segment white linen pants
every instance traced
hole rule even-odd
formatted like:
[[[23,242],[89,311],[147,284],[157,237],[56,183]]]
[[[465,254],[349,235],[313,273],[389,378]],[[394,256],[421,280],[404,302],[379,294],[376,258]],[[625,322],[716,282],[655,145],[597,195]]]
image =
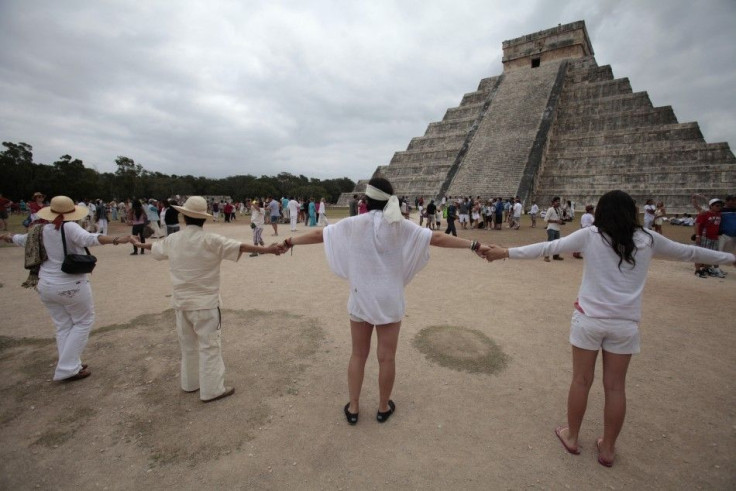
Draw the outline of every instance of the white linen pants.
[[[95,318],[94,304],[89,279],[85,279],[64,283],[53,283],[40,279],[38,289],[41,300],[49,312],[56,329],[56,338],[59,358],[53,379],[57,381],[65,379],[75,375],[81,370],[81,361],[80,357],[88,341],[89,334]]]
[[[290,227],[291,231],[296,231],[297,229],[297,220],[298,216],[296,214],[292,214],[290,217]]]
[[[185,391],[190,392],[200,389],[200,400],[207,400],[218,396],[225,392],[224,379],[225,369],[221,351],[221,322],[219,308],[188,311],[176,310],[177,329],[181,350],[181,388]]]

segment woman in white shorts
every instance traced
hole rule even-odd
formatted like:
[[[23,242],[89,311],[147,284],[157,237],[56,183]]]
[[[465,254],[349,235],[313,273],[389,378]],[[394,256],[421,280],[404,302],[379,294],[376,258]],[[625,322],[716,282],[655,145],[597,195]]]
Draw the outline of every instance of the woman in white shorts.
[[[346,218],[330,226],[286,239],[282,244],[282,252],[296,245],[324,243],[328,264],[334,273],[350,281],[350,294],[348,304],[352,342],[352,351],[348,367],[349,402],[343,408],[348,424],[354,425],[358,422],[360,393],[362,387],[365,364],[370,353],[372,333],[375,327],[377,338],[379,401],[377,421],[385,423],[397,408],[390,398],[395,378],[395,356],[401,324],[405,313],[404,288],[429,261],[429,245],[450,248],[469,248],[482,257],[489,250],[489,246],[481,246],[478,242],[447,235],[440,231],[432,231],[403,218],[399,202],[389,181],[383,178],[373,178],[368,183],[366,193],[368,213]]]
[[[566,252],[581,251],[585,262],[583,277],[571,322],[570,341],[572,345],[573,373],[569,391],[567,413],[568,425],[556,428],[555,432],[566,450],[572,454],[579,454],[578,437],[587,404],[588,395],[593,381],[596,360],[599,350],[603,353],[603,382],[605,398],[603,436],[597,439],[598,462],[607,467],[613,466],[615,452],[615,443],[623,425],[626,408],[625,379],[631,355],[640,352],[639,328],[642,294],[648,269],[653,257],[688,262],[718,263],[736,262],[734,255],[674,242],[655,232],[646,230],[639,224],[635,203],[629,195],[622,191],[612,191],[602,196],[596,207],[594,225],[577,231],[566,237],[550,242],[545,242],[509,249],[494,247],[485,255],[489,261],[506,258],[529,259]]]

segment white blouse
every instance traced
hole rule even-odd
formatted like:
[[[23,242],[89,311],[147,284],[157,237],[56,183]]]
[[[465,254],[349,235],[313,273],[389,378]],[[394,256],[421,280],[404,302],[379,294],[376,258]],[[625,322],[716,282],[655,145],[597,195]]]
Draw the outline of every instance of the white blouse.
[[[323,236],[328,264],[334,273],[350,281],[350,294],[348,304],[348,313],[375,325],[398,322],[405,316],[404,288],[429,261],[429,247],[432,234],[431,229],[420,227],[408,219],[391,224],[384,220],[382,211],[374,210],[368,213],[344,219],[324,229]]]

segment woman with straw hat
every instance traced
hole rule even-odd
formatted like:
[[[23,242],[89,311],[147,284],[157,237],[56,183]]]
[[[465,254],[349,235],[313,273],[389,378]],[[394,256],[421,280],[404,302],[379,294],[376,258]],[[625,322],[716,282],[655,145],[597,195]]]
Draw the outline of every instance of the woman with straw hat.
[[[129,237],[113,237],[87,232],[75,222],[87,216],[87,207],[76,205],[68,196],[56,196],[50,201],[50,206],[39,209],[37,213],[40,219],[50,222],[32,226],[27,234],[4,234],[0,239],[25,247],[25,267],[30,270],[29,278],[22,285],[27,288],[36,287],[42,302],[49,312],[56,329],[56,337],[59,358],[53,379],[57,381],[72,381],[88,377],[91,373],[89,367],[81,362],[80,357],[86,345],[95,316],[91,286],[87,274],[69,274],[60,270],[66,254],[83,254],[86,247],[129,242]],[[62,237],[62,229],[66,245],[66,253]]]

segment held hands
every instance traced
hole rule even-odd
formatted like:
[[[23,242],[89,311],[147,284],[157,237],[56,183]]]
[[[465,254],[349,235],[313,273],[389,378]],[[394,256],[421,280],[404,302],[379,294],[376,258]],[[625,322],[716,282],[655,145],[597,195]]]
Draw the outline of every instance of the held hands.
[[[12,242],[12,238],[13,234],[9,233],[5,233],[7,234],[0,235],[0,240],[10,243]]]
[[[485,253],[484,256],[487,261],[490,262],[497,260],[500,260],[508,258],[508,249],[495,245],[490,245],[488,249]]]
[[[262,252],[264,253],[277,255],[279,255],[284,251],[282,251],[279,243],[273,243],[268,246],[264,246],[266,250]]]

